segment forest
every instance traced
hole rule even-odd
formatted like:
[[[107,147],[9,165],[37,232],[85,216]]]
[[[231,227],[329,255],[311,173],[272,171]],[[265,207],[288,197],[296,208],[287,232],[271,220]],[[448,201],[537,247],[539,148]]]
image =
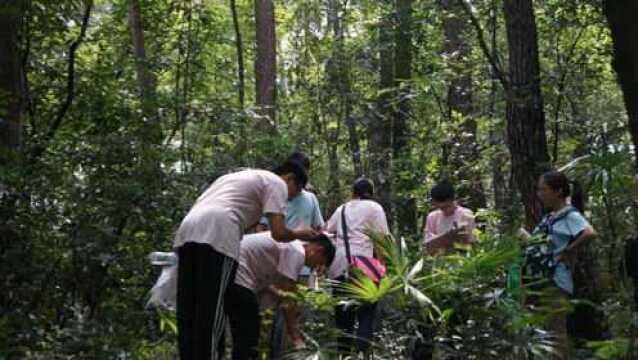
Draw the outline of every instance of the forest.
[[[0,2],[0,349],[0,359],[178,359],[177,320],[173,311],[147,306],[149,291],[163,270],[149,261],[150,252],[171,252],[177,229],[199,195],[218,178],[242,168],[272,169],[296,151],[304,153],[313,164],[308,176],[326,222],[352,195],[352,183],[363,176],[374,183],[374,198],[386,213],[389,235],[368,234],[388,272],[377,282],[358,274],[342,298],[331,291],[332,281],[322,276],[315,287],[298,286],[280,297],[305,309],[300,323],[304,346],[287,345],[284,356],[272,356],[269,332],[276,322],[273,310],[264,310],[258,359],[338,359],[333,307],[344,301],[379,304],[375,338],[368,352],[341,359],[638,359],[638,240],[634,240],[638,222],[638,26],[638,1],[624,0],[4,0]],[[530,305],[534,288],[519,278],[527,244],[517,236],[521,227],[532,233],[546,212],[538,181],[550,170],[558,170],[582,189],[584,208],[580,211],[597,236],[576,249],[572,295],[553,302]],[[443,180],[454,185],[457,202],[475,214],[474,244],[457,244],[443,255],[423,252],[424,229],[433,205],[434,188]],[[555,312],[565,313],[570,348],[563,353],[548,320]]]

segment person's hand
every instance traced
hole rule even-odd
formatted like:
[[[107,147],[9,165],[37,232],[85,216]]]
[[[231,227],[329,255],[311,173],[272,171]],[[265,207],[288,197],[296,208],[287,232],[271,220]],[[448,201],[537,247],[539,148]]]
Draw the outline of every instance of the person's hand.
[[[465,227],[453,227],[445,233],[446,243],[446,245],[452,245],[452,243],[456,242],[460,242],[464,240],[467,236],[467,233]]]
[[[320,277],[326,270],[326,265],[320,265],[314,268],[315,276]]]
[[[303,229],[299,229],[295,230],[295,235],[298,239],[303,240],[308,240],[317,236],[322,232],[315,230],[311,228],[301,228]]]
[[[300,350],[304,348],[305,348],[305,342],[301,336],[297,337],[293,338],[295,339],[291,339],[292,341],[293,346],[294,350]]]
[[[521,227],[521,229],[520,227],[516,233],[516,234],[518,238],[526,241],[530,239],[531,238],[531,234],[525,229]]]
[[[567,247],[557,256],[556,261],[558,262],[562,262],[571,268],[574,264],[576,259],[575,253],[573,248]]]

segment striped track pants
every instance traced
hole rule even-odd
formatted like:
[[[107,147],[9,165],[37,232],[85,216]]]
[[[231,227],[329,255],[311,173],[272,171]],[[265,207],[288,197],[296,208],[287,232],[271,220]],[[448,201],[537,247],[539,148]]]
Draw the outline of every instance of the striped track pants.
[[[224,322],[224,298],[227,287],[234,281],[237,264],[235,260],[216,251],[208,244],[190,242],[185,244],[178,249],[179,264],[178,269],[177,316],[179,353],[181,360],[217,360],[217,346],[223,332]]]

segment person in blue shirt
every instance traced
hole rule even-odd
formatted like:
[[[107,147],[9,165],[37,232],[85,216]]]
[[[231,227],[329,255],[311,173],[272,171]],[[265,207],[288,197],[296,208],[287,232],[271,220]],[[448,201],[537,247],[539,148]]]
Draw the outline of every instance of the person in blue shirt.
[[[285,217],[285,222],[290,229],[303,228],[308,227],[317,230],[322,229],[325,223],[320,208],[317,198],[313,192],[306,190],[310,187],[308,184],[296,196],[288,200]],[[270,357],[273,359],[279,359],[283,355],[285,319],[283,308],[280,305],[276,310],[273,321],[273,326],[271,336],[271,352]],[[295,152],[289,156],[287,160],[301,165],[308,174],[311,166],[309,158],[303,153],[299,152]],[[256,232],[267,231],[270,227],[268,218],[263,217],[256,228]],[[300,279],[308,279],[311,274],[311,269],[305,265],[299,275]]]
[[[578,191],[573,191],[569,180],[565,174],[557,171],[551,171],[542,175],[538,181],[537,190],[541,202],[548,211],[534,231],[533,235],[540,234],[548,235],[549,249],[553,258],[554,269],[551,278],[552,285],[558,291],[553,291],[556,295],[552,302],[552,306],[559,306],[566,303],[568,299],[574,292],[572,270],[576,260],[576,250],[586,242],[596,236],[596,232],[582,214],[583,209],[582,194]],[[555,311],[550,321],[550,327],[556,337],[556,348],[559,358],[567,360],[569,350],[568,345],[566,311]]]
[[[307,190],[308,186],[300,191],[298,195],[288,200],[285,219],[287,226],[292,229],[300,227],[310,227],[317,230],[324,227],[324,221],[316,195],[312,192]],[[295,152],[286,160],[295,162],[301,165],[309,174],[310,168],[310,161],[306,155],[299,152]],[[260,224],[257,228],[257,232],[269,230],[269,222],[266,217],[262,217]]]

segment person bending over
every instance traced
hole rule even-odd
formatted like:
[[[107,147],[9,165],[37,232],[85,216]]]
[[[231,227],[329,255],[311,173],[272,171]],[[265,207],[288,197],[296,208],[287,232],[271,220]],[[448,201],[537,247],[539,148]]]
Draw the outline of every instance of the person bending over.
[[[287,242],[297,239],[313,238],[318,233],[310,228],[295,230],[288,229],[285,225],[285,211],[288,198],[301,190],[307,182],[307,176],[303,168],[295,162],[285,162],[272,171],[249,169],[225,175],[219,178],[200,196],[182,221],[176,234],[173,247],[178,256],[177,317],[179,354],[182,360],[209,360],[221,336],[224,322],[223,310],[224,294],[234,278],[240,251],[240,242],[245,230],[256,225],[263,213],[270,219],[272,238],[277,241]]]
[[[280,290],[291,291],[295,289],[299,275],[304,266],[316,269],[323,269],[330,266],[335,256],[335,247],[325,235],[321,234],[305,241],[296,241],[288,243],[279,243],[273,240],[269,231],[245,236],[241,248],[238,267],[234,283],[228,289],[225,300],[225,311],[229,319],[233,344],[232,360],[256,359],[258,355],[257,350],[259,339],[261,320],[257,292],[269,288],[276,292]],[[286,323],[289,336],[296,348],[304,344],[298,326],[295,305],[288,304],[286,314]]]

